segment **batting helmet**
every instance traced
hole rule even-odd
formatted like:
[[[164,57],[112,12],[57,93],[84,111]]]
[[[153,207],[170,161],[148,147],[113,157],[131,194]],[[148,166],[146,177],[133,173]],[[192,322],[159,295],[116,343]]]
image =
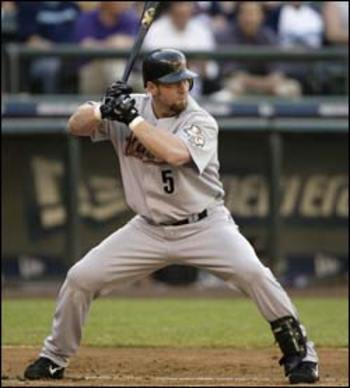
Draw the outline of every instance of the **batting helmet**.
[[[173,49],[158,49],[151,52],[144,60],[142,69],[144,86],[146,87],[148,81],[158,81],[162,83],[174,83],[186,79],[190,80],[190,88],[192,88],[193,83],[193,79],[199,75],[187,69],[186,59],[185,56],[181,51]]]

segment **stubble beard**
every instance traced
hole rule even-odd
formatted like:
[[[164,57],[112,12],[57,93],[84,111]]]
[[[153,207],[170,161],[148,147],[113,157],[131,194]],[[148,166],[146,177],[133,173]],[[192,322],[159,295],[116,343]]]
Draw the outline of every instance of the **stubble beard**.
[[[173,104],[169,107],[169,109],[173,114],[178,115],[186,109],[187,105],[187,97],[186,100],[182,102],[178,102]]]
[[[188,95],[183,101],[179,101],[174,103],[170,105],[165,105],[162,101],[161,96],[159,95],[157,96],[153,96],[153,98],[156,103],[160,108],[162,113],[161,117],[168,117],[177,116],[183,112],[187,107],[188,101]]]

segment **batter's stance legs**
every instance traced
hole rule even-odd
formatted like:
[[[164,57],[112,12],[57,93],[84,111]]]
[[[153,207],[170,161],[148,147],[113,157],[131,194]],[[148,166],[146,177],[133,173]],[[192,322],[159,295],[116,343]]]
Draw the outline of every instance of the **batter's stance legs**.
[[[152,227],[144,220],[138,217],[113,234],[91,251],[70,270],[59,294],[51,335],[45,340],[40,359],[27,369],[25,376],[29,378],[40,378],[38,370],[45,368],[45,373],[53,373],[51,377],[67,366],[69,357],[75,353],[81,340],[81,330],[89,310],[92,300],[98,296],[104,288],[126,280],[135,280],[143,277],[164,266],[174,262],[191,265],[205,269],[224,279],[230,285],[238,287],[254,301],[264,317],[270,324],[275,338],[281,349],[283,356],[280,362],[291,383],[314,382],[318,379],[318,359],[313,343],[307,339],[305,328],[300,324],[297,312],[290,299],[270,270],[262,264],[256,255],[253,248],[240,232],[232,220],[228,211],[223,208],[212,213],[205,221],[187,226],[170,228]]]

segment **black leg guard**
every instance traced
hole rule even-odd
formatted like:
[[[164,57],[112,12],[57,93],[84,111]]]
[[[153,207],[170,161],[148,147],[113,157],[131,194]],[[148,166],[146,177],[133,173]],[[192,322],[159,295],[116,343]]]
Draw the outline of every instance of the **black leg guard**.
[[[286,316],[270,323],[276,342],[278,343],[283,355],[279,362],[280,365],[284,365],[285,371],[285,375],[288,376],[292,370],[298,366],[306,354],[306,338],[303,333],[299,323],[293,316]]]

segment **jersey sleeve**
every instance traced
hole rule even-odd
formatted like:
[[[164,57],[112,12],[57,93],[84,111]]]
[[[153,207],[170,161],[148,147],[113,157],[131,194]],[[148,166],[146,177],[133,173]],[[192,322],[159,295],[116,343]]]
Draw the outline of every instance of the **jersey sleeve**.
[[[93,142],[105,141],[110,139],[110,134],[107,121],[105,120],[103,120],[99,126],[90,136],[90,137]]]
[[[210,116],[208,116],[204,115],[197,115],[185,123],[178,133],[178,135],[185,143],[191,155],[193,161],[201,174],[205,169],[217,150],[218,126],[215,120]]]

